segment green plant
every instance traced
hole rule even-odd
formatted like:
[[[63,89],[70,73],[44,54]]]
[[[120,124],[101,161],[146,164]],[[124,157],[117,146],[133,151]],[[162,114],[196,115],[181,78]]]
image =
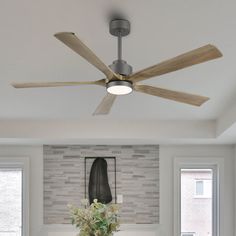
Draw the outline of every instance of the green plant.
[[[119,208],[117,204],[108,204],[106,205],[99,202],[95,199],[93,203],[89,206],[87,200],[83,200],[82,203],[83,207],[81,208],[73,206],[69,206],[72,223],[75,226],[80,229],[79,236],[111,236],[119,228],[118,215]]]

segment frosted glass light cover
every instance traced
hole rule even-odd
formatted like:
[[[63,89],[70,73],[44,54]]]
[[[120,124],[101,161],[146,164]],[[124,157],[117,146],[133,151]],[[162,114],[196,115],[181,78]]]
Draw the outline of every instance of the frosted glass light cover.
[[[115,86],[114,86],[107,88],[107,91],[112,94],[117,95],[123,95],[128,94],[132,92],[132,88],[122,85],[117,85]]]

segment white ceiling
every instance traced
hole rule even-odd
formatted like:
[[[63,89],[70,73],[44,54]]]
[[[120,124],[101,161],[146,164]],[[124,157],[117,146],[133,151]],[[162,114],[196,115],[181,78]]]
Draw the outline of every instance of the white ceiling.
[[[134,120],[151,121],[165,120],[169,122],[178,120],[207,121],[211,120],[217,125],[222,115],[233,107],[236,96],[236,71],[235,67],[236,57],[236,17],[235,13],[236,5],[236,0],[215,1],[191,0],[150,0],[146,1],[136,0],[70,0],[66,1],[58,0],[41,1],[31,0],[2,0],[0,4],[0,100],[0,120],[75,120],[83,122],[87,120],[91,123],[105,121]],[[116,38],[108,34],[108,19],[112,12],[122,13],[132,24],[131,34],[123,40],[124,58],[135,70],[139,70],[198,47],[211,43],[217,46],[223,54],[223,58],[145,81],[148,84],[208,96],[212,99],[199,108],[142,94],[135,93],[117,98],[111,113],[106,117],[92,117],[93,112],[105,94],[105,89],[94,86],[16,90],[10,86],[11,82],[26,82],[83,81],[100,79],[104,76],[97,70],[60,42],[53,37],[54,33],[62,31],[73,31],[107,64],[111,64],[116,58]]]

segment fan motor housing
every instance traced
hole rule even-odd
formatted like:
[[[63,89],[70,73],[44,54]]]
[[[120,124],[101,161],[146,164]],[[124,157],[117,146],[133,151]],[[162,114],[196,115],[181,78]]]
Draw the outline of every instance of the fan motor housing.
[[[132,74],[132,68],[129,64],[128,65],[126,61],[122,60],[116,60],[112,62],[114,63],[108,66],[116,73],[124,76],[128,76],[128,75]]]

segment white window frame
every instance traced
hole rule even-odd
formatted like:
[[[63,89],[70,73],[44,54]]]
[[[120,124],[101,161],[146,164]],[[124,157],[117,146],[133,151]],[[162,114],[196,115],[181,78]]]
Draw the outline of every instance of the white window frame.
[[[174,225],[174,236],[181,236],[181,188],[181,169],[213,169],[213,186],[212,193],[213,191],[212,206],[212,222],[213,226],[212,231],[212,236],[220,236],[220,211],[222,215],[222,209],[220,209],[220,202],[222,202],[223,184],[224,180],[223,179],[224,162],[223,158],[213,157],[175,157],[174,160],[174,213],[173,217]]]
[[[3,168],[18,168],[22,169],[22,236],[29,236],[29,163],[29,158],[27,157],[0,157],[0,169]]]
[[[190,235],[195,236],[196,235],[195,232],[185,232],[180,234],[182,235],[180,236]]]

